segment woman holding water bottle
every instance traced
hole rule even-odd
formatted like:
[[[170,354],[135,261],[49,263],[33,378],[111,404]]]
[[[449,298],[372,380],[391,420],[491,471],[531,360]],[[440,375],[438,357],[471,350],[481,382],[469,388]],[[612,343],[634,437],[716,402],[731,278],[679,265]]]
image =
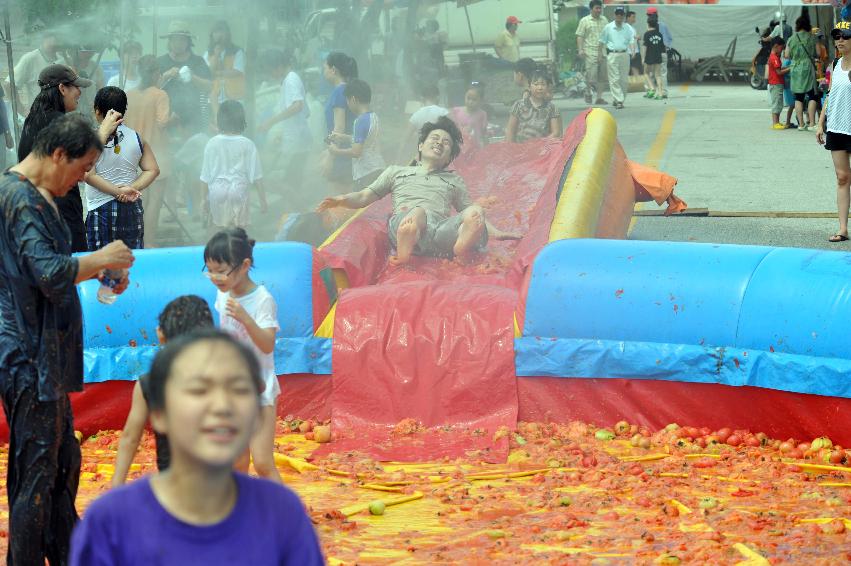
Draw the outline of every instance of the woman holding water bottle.
[[[102,276],[106,269],[129,269],[134,260],[131,249],[118,240],[86,256],[71,256],[71,233],[57,210],[55,199],[64,196],[90,171],[104,146],[85,118],[77,114],[67,114],[53,120],[37,134],[31,153],[0,176],[0,301],[5,319],[0,328],[0,392],[10,432],[10,449],[7,473],[7,491],[9,499],[9,563],[22,564],[66,563],[71,533],[78,518],[74,504],[79,479],[81,458],[80,447],[75,436],[69,393],[83,390],[83,353],[82,312],[75,284]],[[113,289],[118,294],[128,286],[127,277]]]

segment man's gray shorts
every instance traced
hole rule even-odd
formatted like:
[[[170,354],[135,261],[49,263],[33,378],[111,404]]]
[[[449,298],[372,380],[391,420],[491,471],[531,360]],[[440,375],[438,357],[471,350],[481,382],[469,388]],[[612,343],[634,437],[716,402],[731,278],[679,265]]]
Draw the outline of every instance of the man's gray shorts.
[[[426,211],[426,226],[425,231],[420,237],[414,249],[414,255],[450,258],[454,256],[454,246],[457,240],[460,227],[462,223],[462,215],[458,214],[442,219]],[[391,216],[388,222],[388,235],[393,249],[397,248],[397,232],[400,224],[411,211],[406,211]],[[484,226],[476,251],[484,252],[486,248],[488,239],[487,227]]]

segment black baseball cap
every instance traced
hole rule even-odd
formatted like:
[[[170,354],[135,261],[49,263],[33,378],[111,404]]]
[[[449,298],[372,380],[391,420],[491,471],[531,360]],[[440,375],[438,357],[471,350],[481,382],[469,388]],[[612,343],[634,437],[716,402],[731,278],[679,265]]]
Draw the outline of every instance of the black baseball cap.
[[[93,84],[91,80],[79,76],[71,67],[60,64],[54,64],[46,67],[40,72],[38,79],[38,84],[42,90],[58,86],[61,84],[72,85],[82,88],[87,88]]]
[[[625,14],[625,9],[623,6],[619,6],[614,9],[614,13],[617,14]]]

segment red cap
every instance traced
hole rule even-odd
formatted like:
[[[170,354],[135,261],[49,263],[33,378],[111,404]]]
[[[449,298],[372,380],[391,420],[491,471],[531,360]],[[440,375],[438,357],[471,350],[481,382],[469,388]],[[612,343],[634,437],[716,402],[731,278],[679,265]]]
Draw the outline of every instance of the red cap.
[[[646,11],[646,14],[650,15],[651,14],[657,14],[657,8],[653,7],[649,7]]]
[[[515,16],[509,16],[506,20],[506,24],[516,24],[523,23]]]

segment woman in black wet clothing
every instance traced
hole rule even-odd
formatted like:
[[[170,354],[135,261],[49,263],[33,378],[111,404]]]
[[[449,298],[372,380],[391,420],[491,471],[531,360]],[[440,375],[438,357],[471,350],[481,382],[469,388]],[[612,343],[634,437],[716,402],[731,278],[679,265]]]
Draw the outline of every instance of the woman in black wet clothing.
[[[41,90],[34,100],[29,113],[24,123],[18,148],[18,162],[23,161],[30,152],[37,136],[45,127],[66,113],[77,109],[82,89],[92,85],[92,81],[81,77],[72,69],[65,65],[55,64],[44,68],[39,75],[38,83]],[[65,197],[55,199],[60,214],[71,232],[72,252],[87,251],[87,245],[82,203],[79,187],[75,185]],[[121,118],[120,114],[112,113],[99,128],[99,136],[103,144],[112,135]]]

